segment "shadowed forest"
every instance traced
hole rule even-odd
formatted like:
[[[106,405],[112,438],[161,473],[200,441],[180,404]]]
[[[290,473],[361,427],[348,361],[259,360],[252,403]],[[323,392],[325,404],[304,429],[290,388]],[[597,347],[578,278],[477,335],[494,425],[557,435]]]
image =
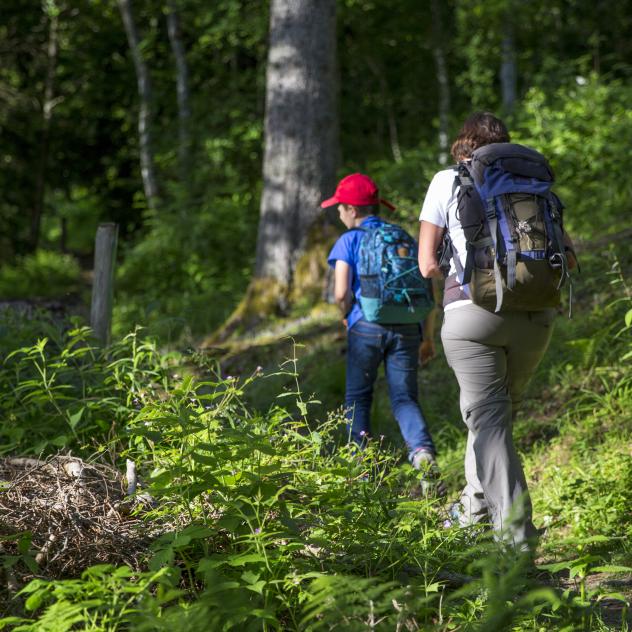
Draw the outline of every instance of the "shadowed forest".
[[[630,147],[632,138],[632,6],[593,0],[396,0],[76,0],[2,0],[0,21],[0,629],[27,631],[218,630],[629,630],[632,625],[632,284]],[[423,495],[418,472],[409,465],[381,373],[373,400],[373,437],[362,453],[348,445],[344,414],[346,335],[333,295],[327,254],[344,229],[334,209],[319,208],[343,175],[359,171],[370,175],[397,209],[382,214],[417,236],[419,213],[433,173],[454,163],[449,148],[466,116],[477,110],[492,111],[506,121],[513,141],[536,149],[548,158],[581,268],[572,272],[572,302],[565,286],[551,344],[531,383],[513,431],[530,487],[540,541],[534,560],[502,550],[486,528],[449,526],[447,508],[462,488],[466,429],[461,419],[458,386],[437,337],[437,357],[419,369],[419,399],[434,436],[448,496],[442,500]],[[112,232],[111,264],[95,258],[95,235],[105,224]],[[99,291],[105,310],[97,327],[94,304]]]

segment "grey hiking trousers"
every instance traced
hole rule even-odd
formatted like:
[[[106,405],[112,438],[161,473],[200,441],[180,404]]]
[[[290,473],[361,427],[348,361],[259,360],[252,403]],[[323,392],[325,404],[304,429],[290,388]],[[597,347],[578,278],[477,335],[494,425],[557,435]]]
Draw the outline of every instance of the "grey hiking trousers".
[[[515,449],[512,436],[512,423],[528,382],[542,358],[551,338],[555,313],[553,309],[534,312],[509,312],[496,314],[472,304],[446,311],[441,333],[443,345],[448,363],[454,371],[460,387],[460,406],[463,419],[469,430],[465,458],[466,485],[461,494],[460,522],[464,525],[489,520],[500,537],[517,545],[535,537],[537,533],[532,521],[532,509],[522,465]]]

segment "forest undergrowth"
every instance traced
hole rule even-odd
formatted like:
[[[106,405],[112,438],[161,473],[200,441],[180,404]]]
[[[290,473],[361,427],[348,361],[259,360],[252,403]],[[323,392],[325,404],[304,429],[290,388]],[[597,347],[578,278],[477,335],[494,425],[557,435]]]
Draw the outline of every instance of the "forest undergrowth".
[[[515,431],[532,491],[536,524],[543,532],[535,561],[502,548],[483,530],[446,527],[446,501],[422,497],[417,474],[406,462],[381,378],[375,398],[373,440],[362,454],[348,447],[340,406],[344,377],[344,333],[326,309],[283,329],[284,339],[269,331],[215,350],[165,351],[137,329],[104,351],[92,345],[89,330],[79,325],[65,329],[41,319],[28,320],[4,314],[0,334],[3,357],[0,373],[2,494],[19,506],[32,517],[27,530],[0,514],[1,606],[0,629],[29,630],[380,630],[629,630],[632,593],[632,381],[632,293],[628,283],[629,247],[584,256],[573,321],[559,316],[555,338],[537,375]],[[421,374],[420,397],[440,451],[439,460],[453,500],[460,490],[465,432],[459,419],[456,383],[440,354]],[[28,473],[48,467],[57,489],[54,501],[39,502],[33,485],[18,487]],[[101,472],[100,486],[62,465],[74,459],[85,471]],[[7,466],[18,457],[32,459],[31,468],[17,472]],[[85,568],[64,561],[81,549]],[[138,473],[138,487],[130,491],[130,462]],[[98,493],[102,493],[108,511],[99,513]],[[113,554],[127,545],[126,558]],[[99,545],[85,548],[90,538]]]

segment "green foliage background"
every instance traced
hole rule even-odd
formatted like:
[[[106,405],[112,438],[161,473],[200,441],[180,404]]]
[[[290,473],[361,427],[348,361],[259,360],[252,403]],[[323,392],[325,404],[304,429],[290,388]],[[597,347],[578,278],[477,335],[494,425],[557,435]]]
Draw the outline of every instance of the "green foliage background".
[[[0,9],[0,127],[3,143],[0,176],[0,266],[14,266],[35,247],[29,240],[30,214],[36,199],[38,178],[45,173],[41,249],[74,255],[83,269],[90,266],[95,226],[101,221],[117,221],[121,230],[115,320],[116,335],[123,335],[138,322],[167,340],[207,333],[224,320],[240,298],[249,280],[256,237],[261,171],[268,3],[251,0],[225,0],[207,5],[196,0],[176,1],[188,65],[191,99],[192,167],[184,178],[177,165],[178,122],[174,63],[166,30],[166,4],[158,0],[134,1],[133,9],[154,88],[154,141],[162,199],[160,211],[149,213],[143,197],[138,161],[136,81],[117,5],[103,0],[8,1]],[[379,0],[344,0],[338,7],[342,174],[352,170],[369,171],[401,206],[397,219],[413,226],[429,179],[438,166],[439,94],[435,61],[437,41],[442,45],[450,91],[450,135],[474,107],[503,113],[499,73],[504,35],[513,32],[517,75],[516,111],[506,114],[515,138],[545,151],[553,163],[574,236],[615,233],[625,221],[622,211],[631,195],[624,157],[629,130],[631,16],[624,3],[608,8],[588,2],[439,2],[441,25],[433,24],[429,4],[403,0],[397,10]],[[53,13],[59,26],[48,162],[42,167],[43,100],[48,63],[48,37]],[[1,287],[4,298],[43,294],[49,266],[43,259],[38,281],[31,276]],[[76,291],[75,275],[69,271],[68,291]],[[54,283],[46,292],[64,294]]]
[[[376,442],[361,456],[348,449],[340,411],[344,374],[344,344],[334,311],[300,301],[289,320],[270,321],[222,349],[182,352],[226,319],[248,285],[253,261],[261,180],[268,3],[251,0],[176,0],[189,67],[192,102],[192,168],[185,176],[178,170],[175,74],[165,23],[166,2],[137,0],[132,4],[154,86],[155,145],[162,199],[159,210],[149,211],[143,197],[138,161],[136,81],[117,5],[109,0],[5,0],[0,13],[0,299],[54,298],[87,303],[94,228],[103,220],[120,224],[113,346],[107,352],[94,346],[81,318],[69,325],[0,308],[0,453],[49,456],[61,450],[122,467],[123,458],[134,458],[157,505],[142,514],[143,525],[162,525],[139,569],[91,567],[78,577],[47,577],[34,562],[40,543],[27,534],[0,533],[0,577],[16,572],[34,579],[16,596],[1,587],[0,628],[22,630],[173,630],[242,629],[625,630],[629,608],[632,403],[630,377],[632,309],[630,284],[629,212],[632,186],[628,173],[631,115],[632,13],[626,3],[451,0],[440,4],[441,38],[450,85],[450,135],[475,107],[504,114],[515,140],[536,147],[550,157],[566,209],[566,225],[579,246],[582,271],[575,284],[575,319],[562,322],[532,386],[515,434],[532,486],[536,520],[544,530],[536,572],[525,558],[503,555],[485,532],[444,528],[445,510],[440,503],[414,495],[419,481],[404,460],[382,379],[378,381],[373,413]],[[435,63],[437,36],[429,4],[415,1],[345,0],[338,3],[342,175],[355,169],[369,172],[398,207],[395,219],[415,231],[423,193],[439,165],[439,95]],[[460,487],[464,438],[454,378],[441,357],[420,375],[422,401],[440,449],[440,462],[453,498]],[[29,243],[29,224],[42,167],[43,103],[49,29],[53,12],[59,18],[59,43],[40,243]],[[513,32],[518,82],[515,110],[503,111],[499,74],[504,38]]]

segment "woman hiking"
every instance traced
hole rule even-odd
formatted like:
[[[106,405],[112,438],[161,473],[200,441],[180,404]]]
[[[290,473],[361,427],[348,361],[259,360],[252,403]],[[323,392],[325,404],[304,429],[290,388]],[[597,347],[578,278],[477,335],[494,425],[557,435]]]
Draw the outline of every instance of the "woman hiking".
[[[431,181],[420,215],[419,264],[423,277],[446,277],[438,252],[445,235],[451,261],[444,288],[444,320],[440,334],[448,363],[453,370],[460,388],[460,408],[468,433],[465,461],[466,486],[450,512],[453,520],[464,526],[482,522],[490,522],[499,537],[523,550],[534,544],[537,532],[532,521],[532,510],[523,469],[512,439],[512,424],[527,385],[544,354],[551,337],[561,283],[576,264],[571,241],[561,228],[561,202],[548,188],[553,182],[552,171],[542,156],[529,148],[512,144],[505,124],[492,114],[478,111],[466,120],[450,150],[458,166],[438,172]],[[506,194],[498,204],[493,197],[493,186],[500,181],[518,183],[515,190],[536,184],[539,194]],[[520,303],[521,291],[529,292],[529,281],[540,273],[551,288],[551,298],[538,303],[545,293],[539,287]],[[476,242],[471,233],[473,221],[463,216],[468,213],[480,216]],[[535,226],[536,220],[547,237],[538,247]],[[521,216],[523,199],[535,209]],[[502,265],[495,260],[503,247],[506,251]],[[503,203],[508,204],[507,217],[503,222]],[[488,191],[488,199],[481,199],[480,191]],[[504,234],[509,235],[507,248],[502,242]],[[538,219],[541,206],[545,215]]]

